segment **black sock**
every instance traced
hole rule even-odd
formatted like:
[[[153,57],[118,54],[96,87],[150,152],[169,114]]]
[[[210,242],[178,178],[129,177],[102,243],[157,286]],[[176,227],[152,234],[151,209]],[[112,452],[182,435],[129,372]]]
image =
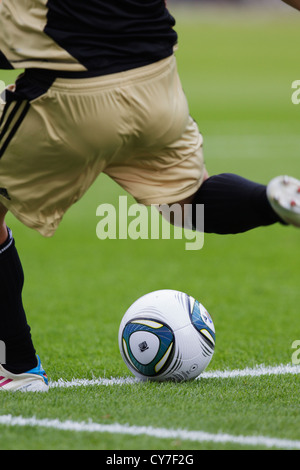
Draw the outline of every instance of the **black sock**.
[[[9,229],[9,234],[5,243],[0,246],[0,340],[4,342],[6,354],[6,361],[3,365],[5,369],[13,373],[23,373],[37,366],[37,361],[35,351],[31,337],[30,328],[27,322],[22,301],[22,293],[24,278],[22,266],[15,246],[15,242]]]
[[[193,203],[194,208],[196,204],[204,204],[204,232],[208,233],[223,234],[233,234],[242,233],[261,226],[268,226],[279,222],[285,224],[273,210],[267,198],[266,191],[266,186],[252,182],[239,176],[227,173],[210,177],[205,181],[196,194]],[[196,212],[194,209],[193,213],[193,226],[196,227]]]

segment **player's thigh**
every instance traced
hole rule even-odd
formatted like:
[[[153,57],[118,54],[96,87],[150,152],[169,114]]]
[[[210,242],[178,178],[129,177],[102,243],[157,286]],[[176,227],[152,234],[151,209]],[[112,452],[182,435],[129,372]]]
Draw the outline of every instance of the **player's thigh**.
[[[193,119],[189,118],[188,123],[185,129],[179,137],[166,146],[158,147],[151,151],[145,150],[141,153],[137,152],[129,161],[125,159],[123,163],[120,161],[118,165],[110,166],[104,171],[126,191],[132,195],[140,204],[148,205],[171,205],[175,203],[183,203],[191,198],[197,191],[206,177],[207,173],[205,167],[203,152],[203,139],[200,133],[197,125]]]
[[[80,126],[74,127],[74,121],[65,108],[50,96],[46,94],[30,102],[26,100],[13,100],[5,106],[0,132],[1,136],[0,149],[0,202],[22,222],[26,225],[39,231],[45,236],[49,236],[53,234],[67,209],[82,196],[82,194],[91,183],[93,176],[84,169],[87,167],[83,145],[77,145],[77,140],[81,142],[80,137]]]

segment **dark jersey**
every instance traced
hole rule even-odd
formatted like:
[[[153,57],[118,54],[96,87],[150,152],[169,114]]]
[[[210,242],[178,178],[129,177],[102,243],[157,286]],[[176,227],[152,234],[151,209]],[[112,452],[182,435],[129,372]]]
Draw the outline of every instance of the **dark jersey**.
[[[123,71],[149,64],[170,56],[177,41],[177,36],[174,30],[175,21],[167,9],[164,0],[15,0],[3,0],[0,9],[0,68],[34,68],[72,72],[94,72],[100,75]]]

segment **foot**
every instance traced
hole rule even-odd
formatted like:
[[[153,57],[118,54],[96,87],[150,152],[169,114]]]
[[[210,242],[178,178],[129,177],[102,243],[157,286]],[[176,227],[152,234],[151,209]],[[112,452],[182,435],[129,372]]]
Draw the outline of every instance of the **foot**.
[[[284,176],[279,176],[270,182],[267,188],[267,197],[273,209],[285,223],[293,225],[300,228],[300,181],[292,177]]]
[[[14,374],[8,371],[0,364],[0,390],[7,391],[37,392],[47,392],[49,388],[48,383],[48,379],[46,374],[42,367],[41,362],[39,357],[37,357],[38,361],[37,367],[25,373],[19,374]]]

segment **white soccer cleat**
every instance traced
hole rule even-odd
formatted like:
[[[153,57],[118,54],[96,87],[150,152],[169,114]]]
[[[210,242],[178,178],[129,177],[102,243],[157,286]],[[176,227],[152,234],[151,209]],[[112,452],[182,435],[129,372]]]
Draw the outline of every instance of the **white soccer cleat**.
[[[279,176],[272,180],[267,187],[267,197],[273,209],[279,216],[282,220],[288,224],[290,224],[300,228],[300,180],[287,176]]]
[[[48,379],[46,374],[42,367],[41,362],[39,357],[37,357],[38,361],[37,367],[25,373],[19,374],[14,374],[8,371],[0,364],[0,391],[9,391],[13,392],[17,391],[26,392],[46,392],[49,390]]]

